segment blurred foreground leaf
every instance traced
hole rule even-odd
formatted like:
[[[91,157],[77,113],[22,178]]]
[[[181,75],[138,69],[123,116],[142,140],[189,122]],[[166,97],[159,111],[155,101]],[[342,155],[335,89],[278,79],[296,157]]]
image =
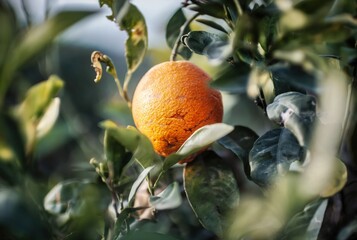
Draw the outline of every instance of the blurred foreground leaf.
[[[231,169],[227,166],[223,164],[221,159],[213,152],[207,152],[202,154],[196,159],[185,166],[184,173],[184,185],[187,197],[193,210],[197,217],[204,227],[221,237],[226,230],[227,226],[226,217],[238,203],[239,197],[239,192],[236,180]]]
[[[66,12],[61,12],[54,16],[49,19],[43,23],[30,29],[17,44],[13,44],[16,46],[9,54],[6,58],[7,60],[4,66],[3,70],[0,74],[0,106],[2,103],[3,99],[15,73],[24,63],[31,59],[42,50],[55,39],[58,35],[71,26],[82,19],[96,12],[92,11],[70,11]]]
[[[42,220],[37,207],[28,197],[11,189],[2,188],[0,191],[0,228],[2,233],[2,237],[13,239],[37,239],[42,240],[50,239],[50,233],[47,225]]]

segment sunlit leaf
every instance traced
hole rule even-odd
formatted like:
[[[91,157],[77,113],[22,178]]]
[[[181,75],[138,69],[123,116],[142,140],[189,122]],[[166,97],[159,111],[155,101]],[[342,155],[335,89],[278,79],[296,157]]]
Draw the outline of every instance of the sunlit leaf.
[[[125,15],[121,19],[117,19],[119,25],[121,29],[126,31],[128,35],[128,39],[126,40],[125,47],[126,47],[125,52],[128,69],[129,74],[133,73],[138,67],[142,61],[145,55],[148,46],[147,29],[145,20],[143,16],[136,6],[130,4],[129,8]]]
[[[268,117],[272,120],[278,123],[283,125],[294,133],[299,142],[302,146],[306,146],[309,141],[310,135],[312,131],[316,116],[316,102],[315,97],[303,94],[296,92],[288,92],[278,95],[274,100],[274,102],[268,105],[267,110]]]
[[[60,91],[64,84],[62,80],[56,76],[51,76],[47,81],[41,82],[33,86],[27,91],[26,96],[24,100],[19,107],[18,111],[21,116],[25,119],[32,122],[36,123],[41,120],[53,100],[53,98],[57,96],[58,92]]]
[[[160,162],[158,157],[155,153],[152,144],[148,138],[139,132],[136,128],[132,127],[125,127],[116,125],[113,121],[104,121],[99,125],[104,129],[114,138],[128,150],[133,153],[133,157],[139,162],[144,169],[155,164],[156,163]]]
[[[334,195],[338,192],[341,191],[346,184],[347,182],[348,172],[345,164],[340,160],[336,158],[334,164],[334,170],[326,184],[326,186],[322,192],[320,194],[321,197],[326,197],[324,198],[330,197]]]
[[[231,132],[234,128],[232,126],[222,123],[217,123],[215,124],[207,125],[200,128],[193,133],[184,143],[177,152],[170,155],[165,159],[163,166],[163,171],[165,171],[181,160],[182,160],[191,155],[210,145],[217,140]]]
[[[153,196],[150,197],[150,203],[155,209],[160,210],[171,209],[179,207],[181,205],[182,201],[181,193],[179,184],[176,181],[165,188],[160,194]]]
[[[299,163],[303,161],[305,156],[304,151],[291,131],[285,128],[277,128],[269,131],[257,139],[249,155],[249,159],[251,171],[250,177],[254,182],[263,187],[269,186],[277,176],[285,175],[290,170],[291,164],[295,162]]]
[[[241,126],[234,126],[234,131],[225,136],[218,140],[218,142],[226,148],[232,151],[243,163],[245,173],[248,178],[250,178],[249,153],[253,146],[255,141],[257,140],[259,136],[252,130],[247,127]]]
[[[222,235],[228,226],[226,220],[227,214],[229,214],[237,204],[239,199],[239,192],[236,181],[230,167],[223,164],[221,159],[214,152],[207,152],[204,154],[200,155],[200,157],[189,163],[185,166],[184,173],[184,185],[187,197],[194,212],[203,226],[207,229],[222,237]]]
[[[186,20],[186,18],[184,14],[183,13],[182,8],[179,8],[174,14],[169,21],[166,27],[166,41],[169,47],[172,48],[174,47],[176,41],[179,36],[181,27],[185,24]],[[187,60],[191,57],[192,53],[187,47],[181,44],[178,50],[178,54],[180,54],[183,58]],[[183,31],[183,34],[187,34],[190,30],[190,26],[186,26],[188,27]]]
[[[44,136],[51,130],[55,123],[59,115],[60,107],[60,99],[57,97],[53,99],[49,105],[46,111],[43,115],[38,124],[36,130],[36,136],[38,139],[43,137]]]

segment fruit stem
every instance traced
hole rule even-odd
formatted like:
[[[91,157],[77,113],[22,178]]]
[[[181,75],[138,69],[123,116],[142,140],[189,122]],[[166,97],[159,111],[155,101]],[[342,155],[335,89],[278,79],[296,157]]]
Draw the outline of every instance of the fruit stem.
[[[176,61],[176,58],[178,53],[178,49],[181,43],[181,38],[183,35],[186,29],[193,20],[197,18],[200,14],[201,13],[195,13],[191,18],[187,19],[187,21],[180,27],[180,31],[173,48],[172,51],[170,58],[170,61]]]

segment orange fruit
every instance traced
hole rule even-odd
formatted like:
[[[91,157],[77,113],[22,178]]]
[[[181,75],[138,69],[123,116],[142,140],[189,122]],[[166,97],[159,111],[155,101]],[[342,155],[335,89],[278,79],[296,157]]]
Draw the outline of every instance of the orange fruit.
[[[171,61],[159,64],[150,69],[143,77],[137,86],[133,97],[132,106],[132,112],[134,121],[137,128],[150,139],[156,152],[165,157],[172,153],[177,151],[180,147],[190,136],[194,131],[203,126],[210,124],[221,122],[223,114],[223,109],[221,93],[209,86],[210,76],[194,64],[187,61]]]

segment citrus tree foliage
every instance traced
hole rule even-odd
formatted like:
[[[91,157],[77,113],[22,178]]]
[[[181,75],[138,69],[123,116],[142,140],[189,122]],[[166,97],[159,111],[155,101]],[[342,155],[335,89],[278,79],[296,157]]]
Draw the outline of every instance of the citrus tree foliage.
[[[357,74],[357,2],[350,0],[197,0],[183,0],[180,9],[172,9],[172,17],[167,21],[165,35],[168,47],[172,49],[170,60],[189,59],[196,54],[204,56],[208,64],[218,69],[210,85],[229,95],[248,98],[259,115],[251,117],[253,121],[261,116],[269,123],[262,132],[245,126],[220,123],[205,126],[195,131],[177,151],[164,158],[156,153],[149,139],[133,126],[124,126],[110,119],[98,123],[100,131],[95,138],[101,145],[100,153],[89,157],[75,176],[39,176],[41,166],[39,149],[50,142],[46,137],[56,130],[54,126],[59,118],[62,102],[68,102],[65,94],[61,94],[66,85],[60,77],[51,75],[16,89],[17,84],[34,61],[40,65],[44,63],[43,54],[59,34],[77,22],[93,13],[89,11],[64,11],[48,17],[41,23],[34,25],[29,21],[25,31],[16,22],[16,14],[6,0],[0,3],[0,113],[0,229],[6,239],[268,239],[355,239],[357,230],[356,219],[357,211],[355,182],[357,161],[354,146],[356,139],[355,79]],[[107,66],[106,70],[114,79],[121,96],[129,108],[125,108],[130,115],[131,98],[128,88],[132,76],[147,55],[148,35],[145,17],[137,6],[129,0],[98,0],[98,7],[109,8],[108,24],[115,24],[127,37],[125,44],[126,76],[123,82],[119,81],[116,69],[108,53],[94,52],[91,58],[98,80],[103,76],[101,63]],[[189,157],[194,160],[183,165],[178,162]],[[237,119],[241,113],[227,109]],[[72,111],[71,119],[77,118]],[[85,133],[78,136],[86,139]]]

